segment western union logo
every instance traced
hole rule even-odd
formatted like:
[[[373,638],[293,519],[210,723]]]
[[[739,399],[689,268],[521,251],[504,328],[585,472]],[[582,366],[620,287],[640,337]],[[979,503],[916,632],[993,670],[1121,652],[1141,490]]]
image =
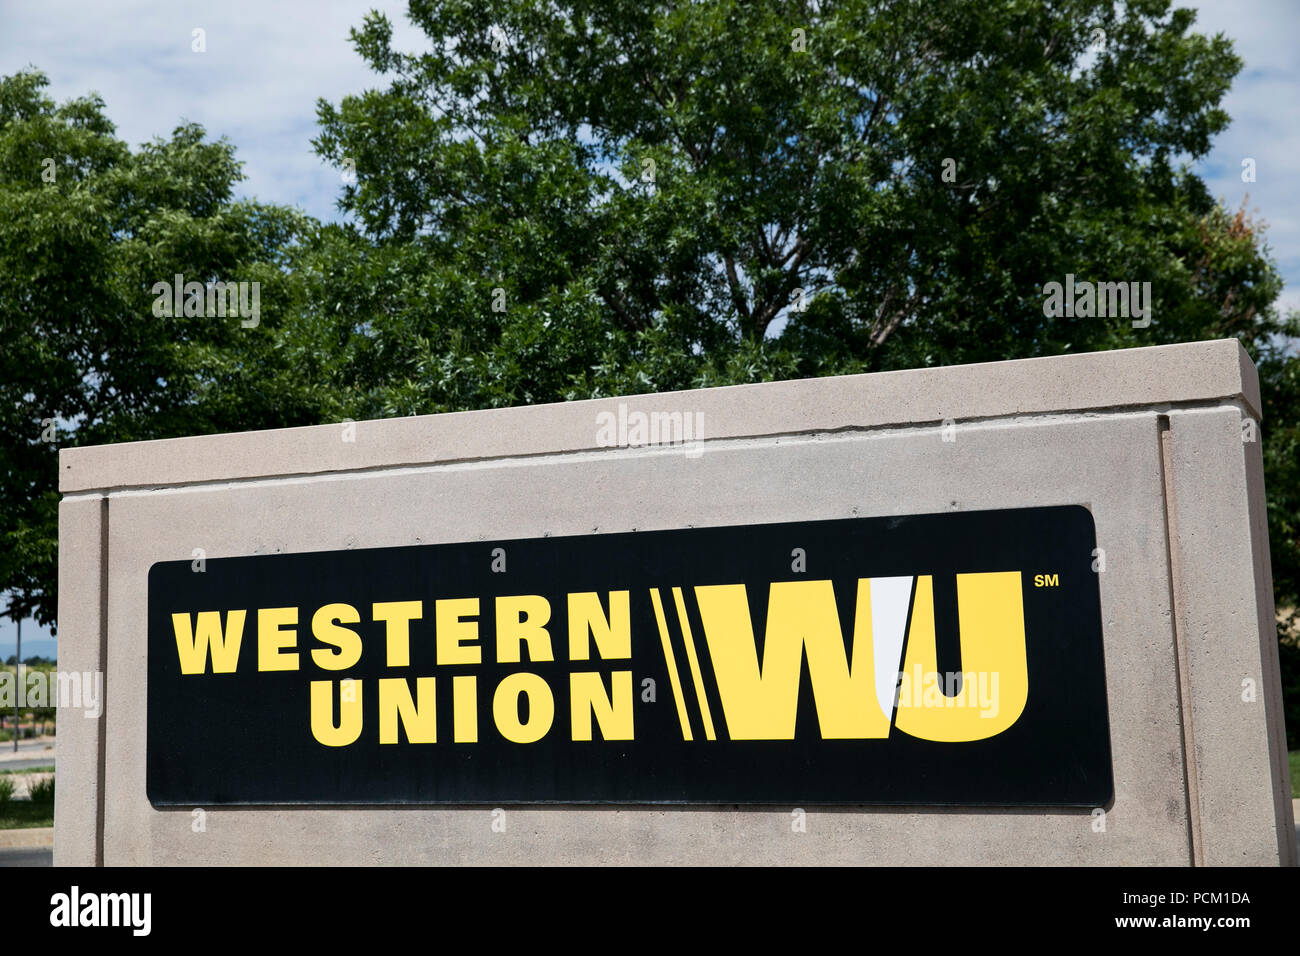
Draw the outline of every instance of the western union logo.
[[[770,584],[763,658],[759,661],[746,587],[742,585],[699,587],[695,591],[729,737],[734,740],[792,740],[795,736],[800,671],[806,658],[822,739],[887,738],[892,726],[912,736],[935,741],[972,741],[994,736],[1014,724],[1025,708],[1028,685],[1020,572],[957,574],[962,670],[958,678],[945,680],[938,670],[932,576],[871,578],[858,580],[851,661],[846,650],[831,581],[774,582]],[[680,590],[673,591],[706,738],[715,737]],[[656,592],[653,597],[684,735],[689,738],[682,691],[671,656],[662,604]],[[906,660],[899,671],[906,635]],[[963,692],[950,693],[959,684]]]
[[[377,713],[377,727],[370,730],[381,744],[477,743],[486,732],[517,744],[530,744],[560,733],[572,741],[632,740],[636,737],[631,591],[572,592],[556,603],[541,595],[506,596],[375,603],[364,609],[381,641],[366,644],[358,630],[364,610],[347,603],[255,609],[251,643],[244,640],[250,609],[171,614],[179,671],[186,676],[234,674],[242,664],[263,672],[311,670],[309,722],[314,739],[325,747],[345,747],[362,738],[366,713]],[[796,733],[801,672],[807,666],[822,740],[887,738],[893,730],[925,740],[960,742],[991,738],[1013,725],[1026,707],[1028,682],[1020,571],[955,575],[961,670],[940,674],[932,575],[859,578],[853,599],[851,646],[841,628],[841,612],[831,580],[773,581],[764,590],[739,584],[647,589],[658,641],[683,741],[697,740],[692,724],[701,728],[704,740],[794,740]],[[490,619],[496,664],[520,666],[490,687],[479,687],[486,648],[480,625]],[[412,641],[433,639],[438,674],[409,676]],[[379,654],[391,676],[366,681],[347,677],[365,654]],[[564,682],[529,670],[527,664],[556,662],[557,646],[572,667]],[[756,637],[751,602],[766,600],[762,651]],[[450,726],[439,726],[438,696],[450,695]],[[700,635],[690,627],[692,602],[702,626]],[[378,708],[366,711],[369,694],[375,694]],[[638,655],[656,644],[641,642]]]

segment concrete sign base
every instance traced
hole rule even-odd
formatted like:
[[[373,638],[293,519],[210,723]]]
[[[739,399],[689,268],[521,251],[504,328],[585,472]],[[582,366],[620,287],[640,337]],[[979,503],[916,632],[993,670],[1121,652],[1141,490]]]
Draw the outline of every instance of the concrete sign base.
[[[953,864],[1290,865],[1296,862],[1265,513],[1256,372],[1237,342],[1230,340],[1010,362],[754,385],[539,406],[64,450],[61,454],[59,671],[105,677],[102,716],[70,705],[59,712],[55,864]],[[223,560],[350,551],[699,530],[700,539],[662,552],[729,547],[712,529],[1066,507],[1087,509],[1096,538],[1073,581],[1100,606],[1098,712],[1072,725],[1069,681],[1035,687],[1034,632],[1035,569],[954,564],[961,601],[961,654],[973,654],[983,621],[971,607],[1021,572],[1030,656],[1025,722],[1053,695],[1063,695],[1064,718],[1035,718],[1034,792],[1063,794],[1060,806],[966,804],[960,773],[932,792],[918,779],[898,788],[823,772],[837,754],[867,754],[880,773],[917,773],[906,749],[981,746],[888,702],[892,667],[944,642],[940,569],[844,568],[860,585],[858,643],[875,653],[853,676],[876,709],[828,712],[834,665],[816,661],[814,625],[794,635],[794,668],[809,667],[814,687],[792,743],[740,699],[746,679],[763,694],[780,641],[779,595],[813,594],[819,554],[783,541],[786,584],[772,583],[762,679],[716,640],[738,598],[724,573],[708,581],[631,580],[630,653],[620,651],[616,582],[577,587],[544,576],[516,591],[555,616],[548,636],[568,695],[571,651],[587,641],[616,671],[581,680],[598,739],[632,735],[614,696],[626,683],[636,721],[677,734],[675,747],[753,747],[752,788],[798,795],[800,786],[762,787],[763,756],[814,735],[825,794],[862,793],[844,805],[740,801],[683,805],[519,802],[530,792],[580,793],[564,781],[535,790],[514,777],[497,807],[490,786],[464,789],[475,801],[370,805],[388,786],[311,786],[312,805],[240,805],[208,780],[213,803],[191,807],[150,802],[147,767],[183,798],[195,789],[173,769],[197,764],[174,740],[150,757],[150,708],[215,702],[202,691],[227,676],[274,695],[280,669],[312,666],[328,633],[347,657],[351,604],[371,628],[371,593],[338,596],[329,622],[286,616],[250,596],[240,673],[181,673],[171,656],[209,611],[218,627],[233,627],[234,606],[188,606],[151,621],[151,568],[190,561],[195,574],[211,574]],[[584,738],[558,695],[551,738],[528,744],[542,686],[526,684],[530,716],[493,701],[482,686],[476,724],[427,723],[428,747],[470,747],[464,725],[563,757]],[[430,629],[438,597],[437,668],[503,655],[500,588],[495,643],[464,630],[468,594],[425,595]],[[411,781],[381,761],[352,761],[346,773],[373,773],[416,794],[440,793],[438,779]],[[644,670],[638,648],[670,650],[668,630],[655,628],[647,587],[661,622],[680,622],[687,649]],[[385,753],[416,761],[417,700],[394,701],[406,737]],[[275,710],[276,701],[234,696],[203,727]],[[1095,737],[1086,779],[1052,783],[1074,772],[1065,754]],[[282,713],[303,747],[322,747],[297,704]],[[854,624],[854,599],[837,577],[829,619]],[[526,611],[508,605],[529,661],[541,660]],[[163,698],[148,678],[166,660],[180,691]],[[757,633],[769,584],[745,578]],[[267,740],[240,730],[249,761],[265,759]],[[437,679],[439,715],[466,687]],[[1067,806],[1069,793],[1110,793],[1104,806]],[[872,793],[919,794],[925,806],[879,803]],[[647,702],[646,674],[681,675]],[[320,706],[347,709],[338,672]],[[333,752],[313,755],[313,779],[328,780]],[[419,559],[448,567],[460,551],[434,549]],[[254,590],[281,565],[269,562],[245,579]],[[585,615],[579,638],[560,624],[563,612]],[[367,804],[336,805],[330,793],[366,793]],[[262,770],[240,783],[240,794],[261,794]],[[304,589],[331,564],[297,569]],[[983,781],[979,793],[1003,793],[1001,776]],[[362,730],[380,754],[386,730]],[[700,793],[729,793],[725,774]],[[1009,749],[999,774],[1021,772]],[[1019,609],[1018,576],[1003,593]],[[384,631],[362,631],[380,654]],[[1000,641],[1010,619],[983,628]],[[611,576],[631,552],[607,556]],[[383,681],[357,680],[363,696]]]

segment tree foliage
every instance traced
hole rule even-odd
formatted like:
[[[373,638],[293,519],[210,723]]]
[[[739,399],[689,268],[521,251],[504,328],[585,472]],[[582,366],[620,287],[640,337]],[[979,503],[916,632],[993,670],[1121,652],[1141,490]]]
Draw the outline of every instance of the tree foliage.
[[[1240,65],[1226,39],[1192,32],[1193,14],[1161,2],[887,2],[646,4],[626,2],[416,2],[409,14],[429,38],[427,51],[398,51],[387,19],[373,13],[353,35],[357,49],[389,85],[320,106],[319,153],[358,172],[339,200],[357,228],[326,243],[325,256],[347,259],[363,244],[369,260],[351,282],[319,288],[319,304],[361,337],[339,374],[365,388],[373,413],[430,411],[776,378],[1006,358],[1233,335],[1252,342],[1267,333],[1278,276],[1253,242],[1227,256],[1231,224],[1183,162],[1203,155],[1228,118],[1218,105]],[[1137,335],[1125,319],[1053,319],[1043,316],[1043,284],[1071,273],[1107,281],[1151,281],[1160,319]]]
[[[30,70],[0,79],[0,417],[0,589],[10,592],[10,614],[33,613],[41,623],[55,623],[59,445],[128,441],[316,420],[299,401],[290,369],[279,355],[278,329],[294,286],[285,270],[290,240],[308,226],[305,217],[289,209],[233,200],[232,188],[241,175],[232,144],[207,142],[200,127],[182,124],[171,136],[132,151],[116,137],[101,100],[91,95],[58,106],[43,94],[45,75]],[[260,281],[265,328],[244,329],[238,318],[155,316],[153,286],[178,274],[188,281]]]

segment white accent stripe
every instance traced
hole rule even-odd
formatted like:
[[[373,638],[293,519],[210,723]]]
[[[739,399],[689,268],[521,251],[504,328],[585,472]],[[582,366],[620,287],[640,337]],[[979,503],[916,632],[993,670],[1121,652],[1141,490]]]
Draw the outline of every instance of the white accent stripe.
[[[902,667],[902,654],[913,581],[913,576],[877,577],[869,579],[877,701],[886,717],[892,719],[899,674]]]

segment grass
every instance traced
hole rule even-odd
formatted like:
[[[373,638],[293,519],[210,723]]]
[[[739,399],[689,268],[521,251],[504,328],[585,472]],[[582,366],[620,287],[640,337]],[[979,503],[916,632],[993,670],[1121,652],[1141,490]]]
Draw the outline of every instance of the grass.
[[[53,827],[54,781],[52,777],[31,787],[29,791],[30,799],[19,800],[12,797],[16,786],[11,776],[0,777],[0,830]]]
[[[27,828],[47,828],[53,826],[53,802],[38,803],[26,800],[11,800],[6,802],[0,802],[0,830]]]
[[[0,775],[22,774],[31,773],[46,773],[55,771],[55,767],[52,763],[51,765],[26,768],[10,769],[0,769]]]

